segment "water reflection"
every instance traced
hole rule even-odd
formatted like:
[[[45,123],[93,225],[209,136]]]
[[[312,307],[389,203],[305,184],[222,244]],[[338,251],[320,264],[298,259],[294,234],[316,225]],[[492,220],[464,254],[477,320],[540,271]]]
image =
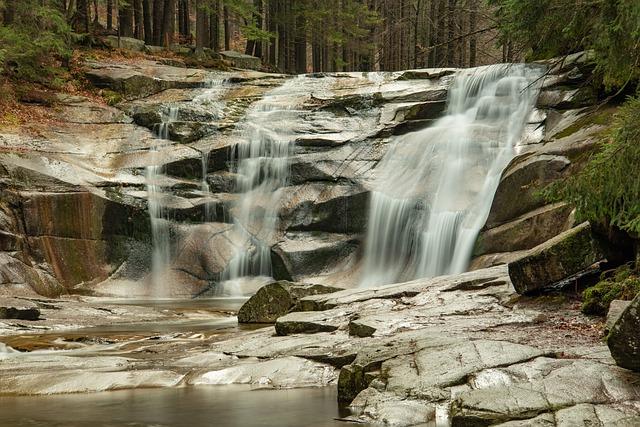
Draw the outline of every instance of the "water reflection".
[[[243,386],[226,386],[219,387],[178,388],[159,390],[133,390],[81,395],[72,395],[37,397],[0,397],[0,425],[5,426],[198,426],[232,427],[347,427],[355,424],[335,420],[348,415],[348,411],[339,409],[336,403],[336,388],[303,389],[268,391],[252,391]]]

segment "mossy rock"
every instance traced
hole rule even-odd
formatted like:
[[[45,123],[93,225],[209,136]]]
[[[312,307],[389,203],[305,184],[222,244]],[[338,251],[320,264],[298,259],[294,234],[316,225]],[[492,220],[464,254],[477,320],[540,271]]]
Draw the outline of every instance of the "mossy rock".
[[[604,253],[598,241],[592,236],[590,223],[586,222],[557,236],[531,250],[526,256],[514,262],[509,265],[509,274],[516,291],[521,294],[525,294],[541,290],[586,270],[596,263],[605,259]]]
[[[583,297],[582,312],[591,315],[605,315],[609,309],[609,307],[614,300],[622,300],[629,301],[636,297],[640,292],[640,277],[633,271],[629,265],[625,265],[615,271],[614,277],[608,278],[604,278],[594,286],[587,289],[583,292]]]
[[[274,323],[279,317],[283,316],[292,311],[296,311],[296,306],[301,298],[312,295],[332,293],[343,289],[320,285],[315,285],[289,282],[287,281],[277,281],[264,286],[241,307],[238,313],[238,319],[239,323]]]

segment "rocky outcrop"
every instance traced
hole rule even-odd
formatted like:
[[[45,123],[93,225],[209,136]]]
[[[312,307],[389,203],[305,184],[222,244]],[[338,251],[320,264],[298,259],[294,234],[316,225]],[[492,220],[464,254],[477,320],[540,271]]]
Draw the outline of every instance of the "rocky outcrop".
[[[37,320],[40,316],[40,311],[36,304],[26,300],[8,299],[0,298],[0,319],[8,319],[31,320],[29,321]]]
[[[640,294],[635,298],[622,313],[611,329],[607,338],[607,343],[613,357],[618,365],[624,368],[640,372],[640,334],[638,333],[640,326]]]
[[[247,69],[258,70],[262,67],[262,63],[260,59],[256,57],[244,54],[234,51],[223,51],[219,53],[222,57],[224,59],[230,62],[235,67],[243,69]]]
[[[264,286],[241,307],[238,313],[238,321],[241,323],[275,323],[276,319],[290,312],[299,308],[298,303],[301,298],[312,295],[331,293],[342,289],[318,285],[295,283],[284,281],[278,281]]]
[[[545,288],[586,270],[595,264],[606,259],[600,245],[592,236],[590,223],[584,223],[561,234],[534,248],[525,256],[509,264],[509,275],[516,290],[522,294],[534,292]]]

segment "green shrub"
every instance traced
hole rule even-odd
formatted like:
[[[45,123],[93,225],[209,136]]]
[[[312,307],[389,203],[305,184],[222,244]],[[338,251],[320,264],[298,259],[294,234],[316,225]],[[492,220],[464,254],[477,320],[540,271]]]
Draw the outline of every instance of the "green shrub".
[[[55,75],[60,64],[60,60],[68,59],[70,55],[69,42],[70,29],[64,18],[57,9],[43,5],[39,0],[22,0],[15,3],[15,12],[13,21],[7,25],[0,25],[0,66],[2,73],[9,77],[43,83],[49,82],[51,77]]]
[[[640,277],[637,272],[632,270],[628,264],[616,270],[612,278],[601,277],[601,281],[594,286],[587,289],[583,292],[583,297],[582,312],[591,315],[606,315],[610,305],[613,300],[631,300],[640,293]]]
[[[545,197],[550,200],[566,200],[575,205],[577,210],[577,220],[582,221],[587,220],[609,226],[615,226],[631,234],[640,234],[640,119],[640,97],[630,98],[616,115],[611,128],[605,135],[600,151],[592,157],[581,172],[563,181],[557,182],[544,191]]]

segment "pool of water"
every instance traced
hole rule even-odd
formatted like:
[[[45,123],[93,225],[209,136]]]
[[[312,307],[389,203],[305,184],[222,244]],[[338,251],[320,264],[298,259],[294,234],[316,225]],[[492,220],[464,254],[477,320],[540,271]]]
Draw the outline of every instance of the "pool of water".
[[[194,388],[144,389],[87,394],[34,397],[0,397],[0,426],[141,426],[274,427],[345,427],[357,425],[336,420],[349,414],[347,410],[340,409],[336,401],[336,387],[284,390],[252,390],[244,386],[212,386]]]

